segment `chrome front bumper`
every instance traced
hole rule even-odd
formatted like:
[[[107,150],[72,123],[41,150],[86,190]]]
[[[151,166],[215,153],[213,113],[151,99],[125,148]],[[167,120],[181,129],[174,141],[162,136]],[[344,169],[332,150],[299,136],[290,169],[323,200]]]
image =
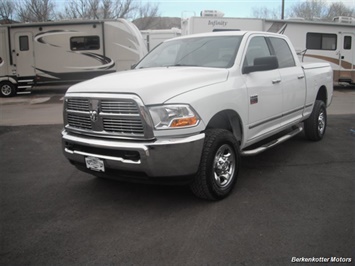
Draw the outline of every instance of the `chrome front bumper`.
[[[144,142],[120,141],[109,139],[100,139],[73,135],[64,130],[62,132],[62,144],[64,155],[75,165],[85,166],[85,157],[95,157],[104,160],[105,167],[108,171],[104,174],[109,174],[111,170],[115,170],[127,172],[142,173],[149,177],[162,177],[185,176],[193,174],[197,172],[199,166],[205,135],[204,133],[182,138],[168,138],[160,139],[150,142]]]

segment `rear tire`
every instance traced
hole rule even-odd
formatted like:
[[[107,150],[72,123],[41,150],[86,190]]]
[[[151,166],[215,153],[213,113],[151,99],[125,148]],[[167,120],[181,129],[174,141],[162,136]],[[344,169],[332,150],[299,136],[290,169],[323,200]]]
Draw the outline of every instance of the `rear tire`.
[[[325,133],[327,124],[327,116],[325,104],[324,102],[320,100],[316,100],[315,103],[313,110],[310,117],[304,122],[305,132],[306,137],[310,140],[314,141],[318,141],[322,139]]]
[[[16,86],[10,82],[8,81],[4,81],[0,83],[0,93],[1,97],[11,97],[15,95],[16,95]]]
[[[219,200],[228,196],[232,190],[235,184],[239,170],[240,164],[240,155],[239,144],[231,132],[223,129],[212,129],[205,132],[206,136],[200,164],[198,172],[194,178],[193,182],[190,184],[190,188],[197,197],[210,200]]]

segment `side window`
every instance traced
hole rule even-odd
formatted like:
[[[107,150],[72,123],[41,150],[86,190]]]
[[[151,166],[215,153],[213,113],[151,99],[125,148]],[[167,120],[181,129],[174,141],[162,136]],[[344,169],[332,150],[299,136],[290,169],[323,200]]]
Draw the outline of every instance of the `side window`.
[[[20,51],[28,51],[29,49],[29,40],[28,36],[19,36],[19,45]]]
[[[344,45],[343,49],[347,50],[351,50],[352,46],[352,37],[350,36],[344,36]]]
[[[306,42],[306,47],[307,49],[320,50],[336,50],[337,48],[337,36],[336,34],[316,33],[307,33]]]
[[[100,40],[99,36],[81,36],[79,37],[74,37],[70,38],[70,46],[71,50],[75,51],[80,50],[96,50],[100,49]]]
[[[256,58],[270,56],[271,54],[268,46],[266,41],[264,37],[253,37],[249,43],[244,61],[243,66],[253,66],[254,64],[254,59]]]
[[[274,37],[270,38],[270,41],[274,49],[276,57],[277,57],[279,64],[279,68],[284,68],[291,67],[295,66],[295,63],[294,58],[288,44],[287,43],[284,39],[278,38],[272,38]]]

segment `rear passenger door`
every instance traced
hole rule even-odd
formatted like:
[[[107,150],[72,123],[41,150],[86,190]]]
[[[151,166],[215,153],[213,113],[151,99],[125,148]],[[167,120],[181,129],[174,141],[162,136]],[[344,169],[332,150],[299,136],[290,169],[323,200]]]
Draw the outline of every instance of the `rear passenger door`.
[[[255,142],[257,141],[266,134],[269,134],[276,130],[280,127],[282,110],[282,92],[281,79],[278,68],[273,70],[261,71],[257,71],[243,75],[244,81],[247,89],[249,104],[248,138],[247,142]],[[247,49],[244,56],[243,63],[243,67],[248,66],[253,66],[255,58],[265,57],[273,55],[266,37],[255,35],[250,36],[247,45]]]
[[[277,58],[279,63],[279,71],[281,78],[280,84],[282,88],[282,117],[281,126],[285,126],[292,123],[297,120],[302,118],[303,111],[305,102],[306,90],[304,71],[300,65],[297,65],[292,52],[286,40],[282,38],[273,37],[269,37],[268,40],[270,41],[273,51]]]

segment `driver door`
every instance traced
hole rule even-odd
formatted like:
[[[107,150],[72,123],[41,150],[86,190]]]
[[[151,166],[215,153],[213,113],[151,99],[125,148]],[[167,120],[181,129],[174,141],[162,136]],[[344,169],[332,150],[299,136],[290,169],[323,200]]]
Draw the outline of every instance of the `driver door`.
[[[247,88],[249,107],[248,136],[247,142],[256,142],[267,133],[269,133],[279,128],[280,126],[282,115],[282,90],[280,73],[278,69],[272,69],[274,70],[258,71],[247,74],[242,74]],[[271,52],[270,47],[265,37],[261,36],[252,36],[249,41],[246,52],[244,57],[243,66],[253,66],[255,58],[271,56]]]

